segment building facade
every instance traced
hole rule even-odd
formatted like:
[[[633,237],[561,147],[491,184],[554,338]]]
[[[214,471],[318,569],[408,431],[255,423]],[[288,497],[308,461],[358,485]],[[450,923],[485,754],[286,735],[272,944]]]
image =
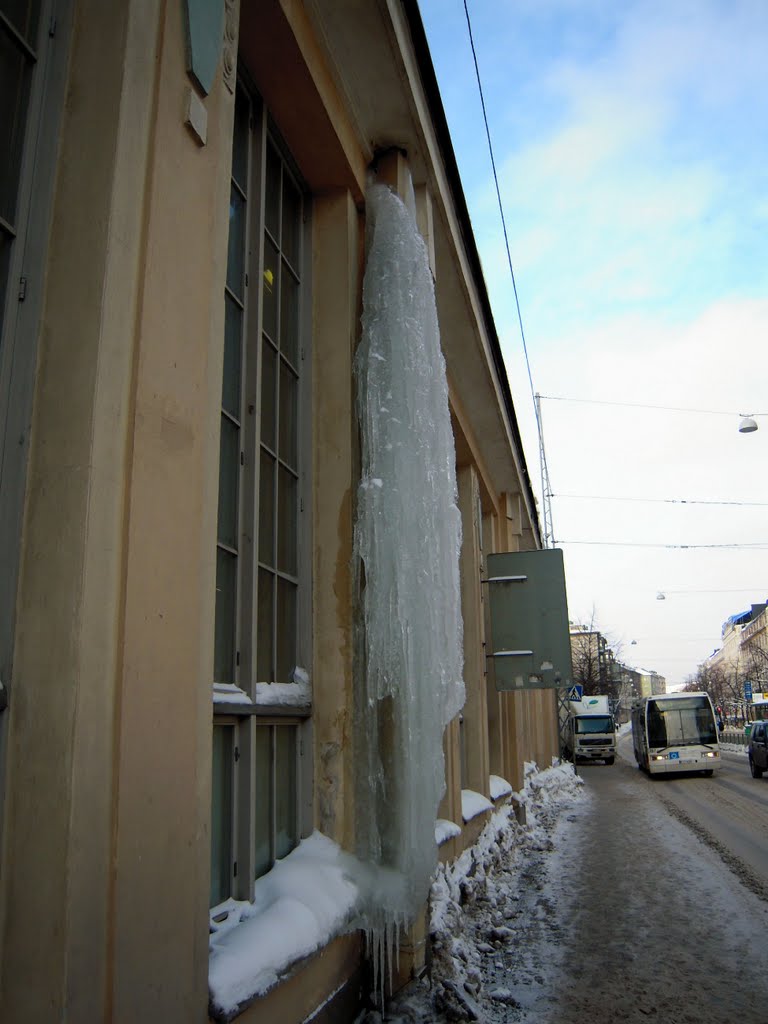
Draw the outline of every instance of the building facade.
[[[272,980],[248,991],[225,1013],[209,997],[211,911],[254,900],[254,885],[314,832],[352,852],[360,810],[355,783],[355,630],[360,603],[352,552],[361,466],[353,364],[359,342],[369,182],[383,182],[411,206],[430,261],[447,382],[462,540],[459,567],[466,702],[444,731],[445,792],[437,817],[456,826],[444,836],[440,856],[451,859],[474,842],[488,812],[464,820],[462,792],[494,799],[492,777],[520,790],[526,760],[546,765],[558,750],[554,692],[496,693],[485,670],[484,554],[540,547],[539,525],[507,380],[417,4],[408,0],[241,0],[121,0],[30,0],[0,14],[6,166],[0,198],[0,452],[0,801],[0,1019],[30,1022],[270,1020],[353,1019],[366,959],[359,932],[342,930],[284,963]],[[403,942],[403,980],[421,955],[418,907]]]

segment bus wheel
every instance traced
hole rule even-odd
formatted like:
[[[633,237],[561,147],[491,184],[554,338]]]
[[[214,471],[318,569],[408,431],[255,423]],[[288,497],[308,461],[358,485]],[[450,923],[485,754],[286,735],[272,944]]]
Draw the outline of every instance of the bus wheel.
[[[702,771],[702,773],[704,777],[708,777],[708,778],[713,776],[713,769],[707,769]]]

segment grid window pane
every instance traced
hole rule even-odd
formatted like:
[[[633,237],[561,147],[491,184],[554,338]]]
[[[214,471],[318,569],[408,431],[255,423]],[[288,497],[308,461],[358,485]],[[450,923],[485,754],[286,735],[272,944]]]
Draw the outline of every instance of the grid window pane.
[[[297,479],[286,467],[280,466],[278,472],[277,547],[277,567],[279,571],[291,575],[297,575]]]
[[[3,0],[0,4],[0,10],[7,18],[10,23],[33,49],[36,41],[41,0]]]
[[[242,301],[244,296],[245,248],[246,216],[246,204],[238,189],[233,185],[231,189],[227,270],[227,285],[235,296]]]
[[[240,466],[240,429],[226,416],[221,416],[218,521],[218,538],[221,543],[233,548],[238,548],[238,482]]]
[[[272,746],[273,727],[269,726],[257,726],[255,758],[256,783],[254,807],[255,877],[260,877],[272,867],[272,767],[273,763]]]
[[[281,333],[280,344],[282,354],[291,361],[294,366],[298,366],[299,330],[299,284],[288,267],[283,262],[281,282],[281,322],[280,327]]]
[[[0,215],[9,223],[15,222],[21,160],[26,126],[27,112],[33,67],[31,60],[20,48],[18,43],[5,30],[0,30],[0,155]]]
[[[265,336],[262,347],[261,416],[261,443],[273,451],[277,451],[277,353]]]
[[[295,584],[282,578],[277,579],[277,653],[276,681],[284,683],[292,682],[296,662],[297,588]]]
[[[274,642],[273,637],[274,615],[274,574],[264,569],[260,569],[258,581],[257,658],[257,682],[275,682],[274,663]]]
[[[298,447],[298,380],[295,374],[287,364],[281,360],[280,365],[279,414],[279,455],[282,460],[295,469],[297,465]]]
[[[248,194],[248,163],[250,104],[247,95],[239,87],[236,95],[233,137],[232,176],[244,194]]]
[[[267,148],[266,169],[265,200],[265,219],[266,227],[274,239],[279,243],[280,218],[281,160],[278,154],[272,145],[268,144]]]
[[[233,762],[234,730],[232,726],[213,725],[211,838],[210,906],[215,906],[229,898],[231,890],[233,855]]]
[[[299,257],[300,232],[302,212],[300,194],[287,173],[283,175],[283,183],[282,224],[281,249],[284,255],[294,268],[298,268]]]
[[[236,598],[236,579],[237,557],[218,547],[217,554],[215,629],[214,669],[214,682],[235,683],[235,653],[236,637],[235,620]]]
[[[297,800],[298,788],[297,784],[296,735],[297,731],[295,726],[276,726],[274,730],[275,740],[275,857],[279,859],[286,856],[298,843],[297,816]]]
[[[222,389],[222,407],[235,419],[240,419],[241,397],[242,337],[243,311],[228,293],[225,297],[225,335]]]
[[[2,324],[10,263],[11,239],[0,229],[0,325]],[[0,352],[2,349],[2,338],[0,334]]]
[[[259,540],[258,549],[259,561],[271,567],[275,565],[275,472],[276,460],[262,448],[260,465],[259,500]]]
[[[262,275],[263,287],[263,329],[273,342],[277,343],[278,333],[279,258],[278,253],[273,243],[265,235],[264,250],[264,262]]]

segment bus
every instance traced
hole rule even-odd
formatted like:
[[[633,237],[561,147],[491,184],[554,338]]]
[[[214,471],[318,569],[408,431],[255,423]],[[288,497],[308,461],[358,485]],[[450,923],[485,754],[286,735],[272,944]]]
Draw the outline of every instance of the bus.
[[[652,775],[664,773],[700,772],[711,777],[714,769],[720,767],[720,753],[717,724],[714,709],[709,695],[704,692],[681,692],[644,697],[632,708],[632,728],[635,757],[639,767]]]

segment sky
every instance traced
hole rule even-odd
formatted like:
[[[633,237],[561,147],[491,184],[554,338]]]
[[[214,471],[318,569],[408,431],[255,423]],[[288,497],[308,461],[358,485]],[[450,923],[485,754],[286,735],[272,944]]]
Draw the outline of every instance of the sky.
[[[669,689],[679,688],[720,644],[726,618],[768,598],[768,180],[768,2],[760,0],[467,0],[527,349],[526,362],[463,0],[419,0],[496,321],[534,489],[541,500],[539,444],[532,394],[539,393],[555,543],[564,553],[570,620],[601,629],[621,661],[665,675]],[[759,430],[748,435],[738,432],[740,414],[754,414]]]

